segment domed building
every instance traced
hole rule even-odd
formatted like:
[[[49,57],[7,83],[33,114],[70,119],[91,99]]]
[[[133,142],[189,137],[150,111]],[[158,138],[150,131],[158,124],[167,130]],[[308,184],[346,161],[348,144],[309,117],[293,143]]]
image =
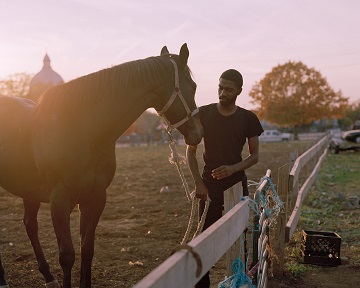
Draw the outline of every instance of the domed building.
[[[54,86],[64,83],[64,81],[60,75],[51,68],[50,62],[51,62],[49,57],[46,52],[43,62],[43,66],[40,72],[39,72],[34,76],[30,82],[30,85],[29,92],[26,98],[27,98],[37,103],[40,97],[45,91]]]

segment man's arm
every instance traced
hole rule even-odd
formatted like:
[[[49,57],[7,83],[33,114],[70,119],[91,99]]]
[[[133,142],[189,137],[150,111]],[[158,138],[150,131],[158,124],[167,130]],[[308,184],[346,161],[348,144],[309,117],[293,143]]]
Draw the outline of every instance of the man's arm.
[[[199,169],[198,162],[196,156],[197,146],[189,146],[188,144],[186,151],[186,156],[188,165],[194,181],[195,185],[195,197],[205,201],[207,200],[208,191],[204,183],[200,174]]]
[[[228,177],[237,172],[245,170],[249,168],[257,163],[259,159],[259,143],[258,136],[254,136],[254,137],[248,139],[248,143],[249,153],[248,157],[247,157],[240,162],[232,165],[224,165],[217,168],[212,171],[212,177],[216,179],[222,179],[226,177]]]

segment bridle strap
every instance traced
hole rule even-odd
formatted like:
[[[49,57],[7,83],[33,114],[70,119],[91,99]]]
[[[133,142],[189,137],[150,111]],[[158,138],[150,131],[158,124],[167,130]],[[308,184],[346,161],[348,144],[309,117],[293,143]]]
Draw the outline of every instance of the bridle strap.
[[[182,94],[179,85],[179,80],[178,69],[176,64],[174,60],[170,59],[174,67],[175,71],[175,85],[174,90],[170,98],[166,104],[164,106],[161,111],[157,111],[157,112],[165,121],[168,127],[168,130],[176,129],[187,121],[192,117],[200,111],[197,107],[195,110],[191,111]],[[174,124],[171,124],[169,120],[166,118],[165,114],[167,110],[168,110],[175,100],[177,96],[179,97],[186,111],[187,115],[185,118]]]

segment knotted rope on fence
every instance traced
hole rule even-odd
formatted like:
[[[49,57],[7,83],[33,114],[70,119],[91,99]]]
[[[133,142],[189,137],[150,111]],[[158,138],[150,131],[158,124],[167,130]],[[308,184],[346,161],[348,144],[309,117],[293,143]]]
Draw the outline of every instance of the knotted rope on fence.
[[[250,199],[249,203],[250,207],[254,214],[254,218],[256,223],[248,225],[251,237],[252,238],[250,242],[252,246],[255,232],[256,233],[260,234],[258,241],[258,257],[256,257],[259,261],[249,268],[250,253],[247,254],[246,265],[238,258],[233,261],[232,268],[234,274],[218,284],[218,288],[243,288],[247,287],[252,288],[256,287],[261,288],[266,287],[269,252],[267,250],[269,243],[268,230],[270,225],[274,224],[278,215],[283,207],[283,203],[277,193],[274,185],[269,177],[265,176],[256,184],[258,187],[254,196],[254,200]],[[244,242],[243,237],[247,237],[245,233],[241,236],[240,251],[240,255],[244,255],[244,251],[242,249]],[[266,185],[259,189],[261,185],[266,180]],[[250,185],[254,185],[255,181],[251,181]],[[253,247],[250,247],[249,251],[253,251]],[[257,274],[257,278],[255,280],[253,276]],[[241,199],[243,200],[249,197],[248,196]],[[253,285],[254,281],[258,286]]]
[[[221,288],[237,288],[241,287],[242,288],[255,288],[255,287],[252,283],[251,279],[243,272],[244,270],[244,263],[238,258],[236,258],[233,262],[231,267],[234,273],[234,274],[229,277],[225,280],[220,283],[218,287]]]

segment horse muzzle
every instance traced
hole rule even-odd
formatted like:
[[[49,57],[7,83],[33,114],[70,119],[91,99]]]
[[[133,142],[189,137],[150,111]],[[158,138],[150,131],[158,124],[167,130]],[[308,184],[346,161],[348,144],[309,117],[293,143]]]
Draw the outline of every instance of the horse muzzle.
[[[196,115],[192,117],[182,125],[178,127],[179,132],[184,136],[185,144],[193,146],[198,145],[201,141],[204,133],[203,128],[203,127],[198,116],[199,115]]]

